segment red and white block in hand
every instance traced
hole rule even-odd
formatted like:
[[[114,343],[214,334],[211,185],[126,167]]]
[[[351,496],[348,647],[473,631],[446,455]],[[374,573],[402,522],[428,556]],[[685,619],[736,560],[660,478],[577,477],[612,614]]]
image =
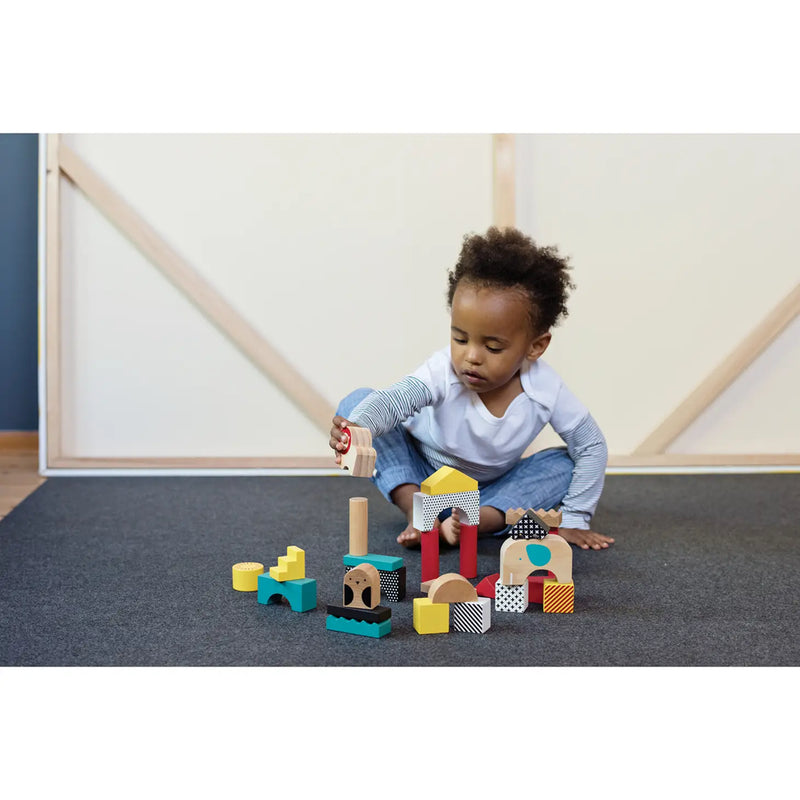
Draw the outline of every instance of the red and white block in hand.
[[[375,468],[376,452],[372,445],[372,436],[369,429],[351,425],[342,429],[346,437],[346,448],[341,454],[340,468],[348,471],[355,477],[372,477]]]

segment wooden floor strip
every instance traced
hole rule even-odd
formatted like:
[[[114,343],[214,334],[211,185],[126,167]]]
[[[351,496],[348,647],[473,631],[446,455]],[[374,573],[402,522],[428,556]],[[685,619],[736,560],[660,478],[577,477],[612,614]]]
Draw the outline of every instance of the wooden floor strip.
[[[34,491],[45,482],[45,478],[39,475],[38,446],[38,432],[7,432],[0,432],[0,521]]]

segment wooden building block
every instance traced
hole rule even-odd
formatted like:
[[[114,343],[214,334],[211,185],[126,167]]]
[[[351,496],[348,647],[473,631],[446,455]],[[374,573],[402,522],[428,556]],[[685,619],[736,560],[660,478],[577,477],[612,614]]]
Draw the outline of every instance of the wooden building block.
[[[404,563],[402,557],[390,556],[368,553],[362,557],[354,556],[348,554],[343,557],[343,565],[353,567],[362,563],[368,563],[374,566],[380,571],[390,571],[402,568]]]
[[[453,493],[434,495],[428,495],[422,492],[416,492],[413,496],[413,514],[412,523],[414,528],[421,531],[431,530],[436,520],[443,510],[455,508],[460,510],[459,519],[462,524],[479,525],[480,494],[477,490],[471,492]]]
[[[391,632],[391,618],[378,623],[374,622],[361,621],[328,615],[326,618],[326,629],[329,630],[363,636],[373,638],[381,638],[387,635]]]
[[[269,573],[271,577],[278,581],[297,580],[305,578],[305,553],[301,548],[294,546],[288,546],[286,556],[279,557],[277,566],[270,567]]]
[[[257,602],[263,604],[271,604],[279,602],[280,598],[285,598],[293,611],[304,612],[316,608],[317,600],[317,585],[316,580],[307,578],[285,581],[278,581],[263,572],[258,578]]]
[[[264,572],[264,565],[257,562],[241,562],[233,565],[232,570],[232,585],[234,590],[245,592],[250,592],[257,591],[258,587],[258,576]]]
[[[544,539],[538,540],[514,539],[508,538],[501,547],[500,554],[501,569],[500,574],[501,583],[505,585],[521,585],[531,573],[537,570],[546,569],[553,573],[561,584],[572,582],[572,551],[570,545],[560,535],[548,534]]]
[[[348,471],[355,477],[372,477],[375,468],[376,452],[372,445],[372,438],[371,433],[368,429],[355,426],[344,427],[343,432],[348,436],[347,448],[341,455],[340,468]]]
[[[562,511],[538,509],[527,509],[534,512],[539,519],[551,530],[557,529],[561,525],[562,519]],[[526,513],[526,509],[521,508],[507,509],[505,520],[507,525],[513,525]]]
[[[528,585],[526,580],[523,585],[504,585],[499,579],[495,585],[495,611],[502,612],[511,612],[524,613],[529,605],[528,593]]]
[[[452,626],[454,631],[477,633],[485,633],[491,627],[491,598],[479,598],[473,601],[463,602],[456,602],[452,604]]]
[[[555,580],[545,580],[543,588],[543,612],[548,613],[574,613],[574,583],[561,583]]]
[[[352,497],[349,501],[349,554],[355,557],[368,555],[368,499],[364,497]]]
[[[459,552],[459,573],[466,578],[473,578],[477,577],[477,551],[478,529],[477,525],[468,525],[462,523],[460,529]]]
[[[431,581],[439,576],[439,532],[436,528],[435,530],[421,531],[421,582]]]
[[[477,600],[478,596],[474,588],[465,577],[456,573],[446,573],[433,580],[428,591],[428,597],[432,603],[442,603],[465,602]]]
[[[478,491],[478,482],[472,478],[451,467],[444,466],[423,481],[420,487],[421,491],[428,495],[437,495]]]
[[[449,626],[450,606],[446,603],[432,603],[429,598],[413,598],[413,627],[418,634],[449,633]]]
[[[542,539],[546,537],[550,531],[549,527],[533,510],[528,509],[514,524],[510,531],[510,535],[512,539]]]
[[[380,579],[378,571],[372,564],[362,563],[345,573],[343,584],[343,606],[372,609],[379,605],[380,597]]]
[[[403,566],[389,570],[380,569],[375,561],[371,560],[368,554],[363,563],[370,563],[378,569],[381,593],[385,600],[392,603],[399,602],[405,598],[406,594],[407,568]],[[345,564],[345,572],[349,571],[358,564],[352,565]],[[385,557],[378,556],[377,559],[381,559]]]
[[[368,609],[334,605],[327,605],[327,614],[345,619],[350,619],[375,623],[379,623],[391,618],[391,609],[381,606],[377,606],[372,609]]]

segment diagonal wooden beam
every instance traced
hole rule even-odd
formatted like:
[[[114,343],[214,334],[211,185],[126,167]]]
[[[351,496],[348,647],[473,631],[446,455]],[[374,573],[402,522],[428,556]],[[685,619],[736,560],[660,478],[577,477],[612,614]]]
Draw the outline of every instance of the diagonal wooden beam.
[[[59,149],[59,165],[61,170],[119,230],[123,232],[142,253],[259,369],[269,378],[325,433],[329,432],[334,409],[303,376],[270,345],[197,271],[166,243],[162,237],[70,148],[62,142]]]
[[[633,455],[654,455],[663,453],[672,442],[759,356],[800,313],[800,283],[791,293],[770,312],[767,316],[711,374],[633,451]]]

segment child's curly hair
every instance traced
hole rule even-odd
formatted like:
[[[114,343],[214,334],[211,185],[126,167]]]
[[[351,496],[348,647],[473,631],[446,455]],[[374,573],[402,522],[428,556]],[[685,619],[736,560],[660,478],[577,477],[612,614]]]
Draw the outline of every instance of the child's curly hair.
[[[482,287],[519,288],[530,298],[530,317],[533,331],[537,334],[547,332],[562,317],[568,316],[566,303],[570,291],[576,288],[569,278],[569,259],[559,255],[556,247],[539,247],[531,238],[514,228],[501,229],[492,225],[484,236],[466,234],[456,266],[448,274],[448,309],[451,305],[457,285],[463,281]]]

